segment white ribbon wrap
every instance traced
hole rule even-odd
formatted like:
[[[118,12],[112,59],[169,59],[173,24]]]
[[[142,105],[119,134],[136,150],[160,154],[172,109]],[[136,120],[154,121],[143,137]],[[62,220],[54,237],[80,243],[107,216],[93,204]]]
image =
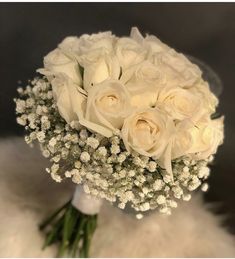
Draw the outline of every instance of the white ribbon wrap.
[[[72,205],[83,213],[89,215],[94,215],[98,213],[99,213],[101,205],[102,205],[102,200],[100,199],[85,193],[82,186],[80,185],[79,184],[76,188],[72,201]]]

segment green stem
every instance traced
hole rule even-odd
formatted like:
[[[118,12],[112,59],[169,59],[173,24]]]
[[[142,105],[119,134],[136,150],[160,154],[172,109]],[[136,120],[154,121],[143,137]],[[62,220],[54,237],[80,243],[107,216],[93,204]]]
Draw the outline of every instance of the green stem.
[[[84,226],[85,222],[86,224],[86,219],[84,218],[82,218],[80,224],[79,224],[76,237],[72,245],[71,254],[72,257],[76,257],[76,255],[78,251],[79,242],[82,234],[82,230]]]
[[[73,257],[79,256],[80,257],[89,257],[89,251],[92,237],[95,230],[96,229],[97,215],[92,216],[84,214],[73,207],[70,201],[59,209],[39,226],[42,231],[47,225],[52,224],[50,232],[47,235],[43,248],[44,248],[56,242],[60,243],[59,244],[58,257],[61,257],[65,255],[67,256],[71,255]],[[61,212],[64,210],[63,214]],[[58,215],[61,213],[61,216]]]
[[[71,201],[68,202],[61,207],[57,210],[48,218],[39,225],[39,229],[42,230],[49,224],[50,224],[57,215],[69,205]]]
[[[59,249],[58,256],[60,257],[64,255],[66,249],[69,244],[68,242],[70,234],[70,226],[69,226],[71,218],[72,211],[72,207],[70,203],[68,210],[65,213],[65,217],[64,221],[62,237],[62,243]]]
[[[58,238],[61,227],[62,229],[63,223],[63,217],[62,217],[58,220],[59,221],[55,223],[51,231],[47,236],[47,237],[44,244],[42,248],[43,250],[48,246],[54,243]]]
[[[89,253],[91,242],[92,237],[96,227],[96,215],[92,216],[88,216],[90,217],[90,220],[88,220],[85,226],[84,233],[84,244],[83,246],[84,252],[83,254],[85,258],[87,258],[89,257]]]
[[[87,222],[86,229],[86,240],[85,253],[85,257],[88,258],[89,256],[89,251],[91,240],[91,233],[92,235],[91,230],[91,222]]]

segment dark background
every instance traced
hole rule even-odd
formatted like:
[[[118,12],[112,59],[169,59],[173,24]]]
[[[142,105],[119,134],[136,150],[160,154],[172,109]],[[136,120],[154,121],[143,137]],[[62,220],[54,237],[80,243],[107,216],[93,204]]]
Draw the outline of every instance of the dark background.
[[[220,77],[224,86],[219,109],[226,117],[225,122],[226,126],[225,131],[226,138],[225,143],[218,152],[216,162],[212,169],[209,192],[205,196],[206,200],[218,202],[220,213],[228,215],[226,222],[232,232],[235,233],[235,172],[234,168],[235,160],[234,153],[235,137],[234,133],[235,123],[234,112],[235,104],[235,4],[229,3],[225,4],[213,3],[208,4],[202,3],[113,3],[0,3],[0,136],[19,135],[23,133],[22,128],[15,123],[14,104],[12,100],[16,93],[18,79],[24,81],[35,76],[36,69],[42,66],[43,57],[50,51],[65,37],[71,35],[79,35],[85,33],[92,33],[105,30],[112,30],[117,36],[128,35],[131,27],[136,25],[144,33],[154,34],[171,46],[182,52],[198,58],[213,68]]]

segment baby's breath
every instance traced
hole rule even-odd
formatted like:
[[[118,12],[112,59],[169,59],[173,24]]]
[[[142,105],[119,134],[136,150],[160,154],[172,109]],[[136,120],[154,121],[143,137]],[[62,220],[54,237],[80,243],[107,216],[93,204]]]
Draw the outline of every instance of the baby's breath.
[[[173,179],[169,176],[165,170],[160,167],[156,158],[151,158],[140,155],[135,152],[130,153],[125,149],[119,133],[108,139],[104,139],[101,135],[91,132],[76,121],[67,124],[62,118],[59,113],[57,107],[53,98],[51,86],[45,78],[43,79],[34,79],[26,89],[21,88],[18,90],[20,98],[15,100],[16,104],[17,122],[25,127],[28,134],[25,139],[29,144],[36,140],[40,143],[43,156],[50,158],[52,166],[46,170],[56,182],[60,182],[65,178],[70,178],[75,184],[83,184],[85,192],[100,198],[104,198],[112,202],[118,202],[118,207],[124,209],[127,203],[130,203],[133,208],[138,212],[137,217],[139,220],[143,216],[140,212],[158,208],[161,213],[171,214],[171,208],[176,208],[179,199],[187,201],[191,198],[191,192],[200,186],[203,191],[208,190],[208,184],[203,182],[208,178],[210,171],[207,164],[213,160],[212,156],[205,160],[194,161],[189,157],[181,157],[172,162],[173,170]]]

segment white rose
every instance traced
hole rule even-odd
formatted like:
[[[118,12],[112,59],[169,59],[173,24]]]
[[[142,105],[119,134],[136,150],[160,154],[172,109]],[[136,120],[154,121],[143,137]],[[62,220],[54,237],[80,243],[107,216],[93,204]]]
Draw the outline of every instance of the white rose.
[[[124,71],[120,79],[126,86],[130,91],[137,91],[141,89],[145,89],[156,87],[164,86],[166,82],[166,78],[164,73],[156,66],[151,63],[151,62],[146,60],[137,65],[133,66],[128,69]]]
[[[124,124],[122,130],[122,136],[126,149],[130,151],[133,150],[137,152],[142,155],[150,157],[155,156],[153,157],[159,158],[163,156],[166,147],[169,141],[170,137],[174,130],[174,124],[164,112],[156,108],[152,109],[141,110],[143,111],[137,111],[125,119]]]
[[[157,98],[158,96],[156,91],[141,89],[143,90],[139,90],[137,93],[132,93],[130,102],[132,106],[136,109],[153,108],[157,106]]]
[[[129,67],[139,63],[143,61],[145,59],[147,51],[143,48],[141,44],[130,38],[125,37],[117,40],[117,42],[115,46],[115,49],[116,55],[121,66],[123,70],[124,70]]]
[[[211,155],[215,154],[219,145],[223,144],[224,132],[224,122],[224,117],[220,117],[222,118],[212,120],[210,119],[197,123],[190,131],[193,140],[193,144],[189,152],[190,153],[192,154],[194,158],[199,159],[203,159],[207,158]]]
[[[191,147],[192,149],[193,143],[193,138],[191,133],[191,129],[195,126],[194,125],[191,121],[187,120],[185,120],[177,124],[175,134],[172,139],[172,144],[171,149],[172,147],[171,154],[171,159],[173,159],[189,154]]]
[[[84,90],[79,87],[75,84],[67,77],[62,74],[58,74],[51,82],[54,96],[60,115],[64,118],[67,123],[71,123],[73,121],[78,121],[82,125],[93,131],[97,132],[107,137],[112,137],[112,131],[106,128],[85,119],[85,116],[87,104],[87,97],[84,93]]]
[[[86,105],[86,97],[83,92],[83,89],[82,89],[75,84],[72,80],[62,74],[58,74],[51,82],[54,97],[60,114],[65,120],[68,123],[82,119],[84,116]]]
[[[158,92],[157,94],[156,88],[163,87],[165,83],[165,79],[164,74],[161,73],[158,68],[148,61],[145,61],[128,69],[124,71],[120,79],[131,94],[131,105],[136,108],[148,108],[155,107],[157,102]]]
[[[84,89],[87,90],[96,84],[98,84],[106,80],[107,79],[118,79],[120,74],[120,66],[118,61],[116,57],[114,56],[105,54],[102,50],[94,50],[87,53],[87,54],[80,57],[80,61],[79,61],[84,70],[83,77],[83,81]]]
[[[170,48],[170,47],[159,40],[156,36],[152,35],[147,35],[144,41],[144,46],[146,46],[146,48],[149,48],[149,55],[152,55],[154,53],[158,53],[163,52],[171,49]]]
[[[175,85],[176,86],[185,87],[189,87],[191,86],[200,80],[202,74],[200,69],[195,65],[190,62],[183,54],[177,53],[174,49],[170,49],[170,50],[158,53],[153,54],[150,58],[151,62],[155,65],[164,73],[166,77],[166,81],[169,86]]]
[[[136,41],[144,46],[144,48],[148,49],[148,51],[150,54],[165,51],[170,49],[171,48],[159,40],[156,36],[152,35],[148,35],[144,38],[139,31],[138,28],[134,27],[131,30],[130,37]]]
[[[193,94],[197,96],[202,100],[203,106],[210,114],[214,113],[218,104],[218,99],[210,90],[208,83],[205,81],[201,80],[199,83],[194,85],[193,87],[189,88],[189,91]]]
[[[108,80],[100,84],[96,85],[88,90],[88,96],[86,114],[85,119],[91,122],[104,127],[112,131],[114,131],[121,128],[124,120],[126,116],[128,116],[131,111],[130,102],[129,104],[130,99],[129,95],[124,86],[118,81]]]
[[[223,130],[223,122],[224,118],[222,116],[221,118],[212,120],[208,118],[204,118],[200,121],[194,125],[189,121],[184,121],[180,123],[176,126],[177,130],[172,140],[171,153],[171,158],[173,159],[177,158],[181,156],[189,155],[196,159],[205,159],[212,155],[216,153],[218,146],[222,144],[224,135]]]
[[[79,50],[80,38],[79,38],[75,36],[68,36],[70,37],[66,37],[58,46],[58,48],[62,50],[62,52],[66,54],[68,56],[72,58],[77,57],[78,54],[79,56]]]
[[[84,34],[78,39],[80,40],[79,45],[79,52],[81,55],[86,54],[91,51],[96,50],[101,50],[105,52],[105,53],[109,53],[113,51],[113,46],[115,42],[116,38],[110,31],[106,32],[103,32],[95,34],[87,35],[89,34]]]
[[[130,34],[130,38],[134,40],[140,44],[142,44],[144,40],[144,38],[137,27],[132,27],[131,30]]]
[[[196,121],[200,119],[206,112],[205,108],[204,110],[200,98],[196,95],[192,94],[191,92],[186,89],[185,89],[178,87],[168,87],[166,88],[160,88],[155,91],[159,94],[158,95],[157,99],[158,103],[162,104],[164,108],[167,112],[174,120],[178,120],[191,119],[192,121]]]
[[[160,158],[159,163],[163,168],[165,168],[173,180],[172,167],[172,160],[182,156],[190,156],[194,159],[198,160],[207,158],[211,155],[215,154],[218,148],[218,146],[222,144],[224,135],[223,132],[223,117],[215,120],[207,119],[203,119],[194,126],[190,121],[186,120],[177,124],[174,133],[171,138],[170,138],[164,153]]]
[[[52,51],[44,58],[44,69],[39,69],[38,72],[47,76],[51,80],[56,74],[61,73],[62,73],[67,76],[75,83],[81,86],[82,82],[82,81],[78,63],[75,59],[70,58],[63,53],[60,49],[56,49]]]

